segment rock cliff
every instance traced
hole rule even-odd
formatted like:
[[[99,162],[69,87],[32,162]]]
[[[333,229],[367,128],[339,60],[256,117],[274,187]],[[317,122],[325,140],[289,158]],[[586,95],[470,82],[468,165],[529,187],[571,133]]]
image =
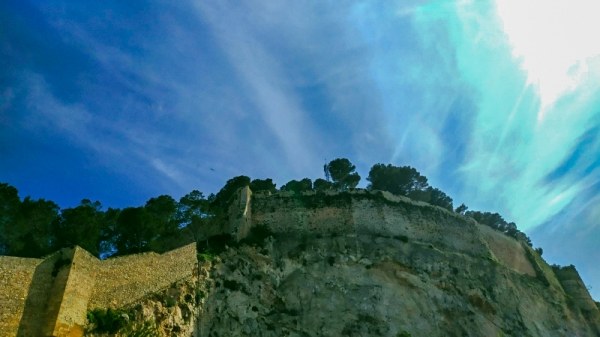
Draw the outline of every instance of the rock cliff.
[[[436,207],[385,194],[361,191],[335,194],[292,194],[254,195],[246,188],[232,205],[230,222],[219,230],[211,229],[207,235],[231,235],[231,240],[217,253],[203,255],[198,270],[196,289],[185,286],[177,286],[135,306],[140,317],[157,321],[163,335],[212,337],[225,336],[429,336],[518,336],[545,337],[600,336],[600,313],[573,267],[551,268],[528,246],[469,219]],[[169,295],[178,301],[170,308],[163,304]]]

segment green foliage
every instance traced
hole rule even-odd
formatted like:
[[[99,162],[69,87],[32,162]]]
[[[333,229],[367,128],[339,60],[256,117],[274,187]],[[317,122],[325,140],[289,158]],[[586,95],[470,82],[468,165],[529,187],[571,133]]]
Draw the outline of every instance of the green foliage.
[[[264,246],[265,240],[269,237],[273,235],[272,231],[268,227],[264,225],[258,225],[253,227],[247,237],[241,241],[242,244],[246,244],[256,246],[260,246],[260,247]]]
[[[197,258],[199,262],[209,262],[213,260],[216,256],[217,255],[212,252],[209,251],[203,252],[197,254]]]
[[[197,288],[195,291],[195,298],[196,304],[199,304],[203,298],[204,299],[206,296],[206,295],[202,289]]]
[[[395,336],[398,337],[410,337],[412,336],[409,332],[405,331],[400,331],[402,332],[397,332],[399,333]]]
[[[202,233],[202,229],[213,221],[214,221],[213,215],[210,211],[210,203],[199,190],[194,190],[181,198],[178,204],[177,216],[180,228],[184,228],[187,233],[190,233],[196,243],[201,239]]]
[[[167,297],[165,301],[166,308],[167,307],[174,307],[177,303],[176,299],[172,297]]]
[[[6,183],[0,183],[0,255],[8,254],[11,249],[11,240],[13,239],[10,230],[18,215],[19,209],[21,202],[16,188]]]
[[[4,254],[26,257],[38,257],[46,255],[54,251],[56,247],[52,244],[55,242],[53,229],[59,221],[59,206],[53,202],[42,199],[34,200],[27,196],[22,202],[18,202],[14,199],[16,190],[9,185],[3,184],[0,188],[0,199],[4,199],[7,203],[0,208],[0,248]]]
[[[136,322],[129,324],[123,329],[119,336],[128,337],[160,337],[160,334],[156,326],[153,322],[147,321],[143,323]]]
[[[345,158],[337,158],[328,163],[324,168],[326,177],[330,177],[333,183],[333,188],[344,191],[348,189],[355,188],[358,184],[361,178],[359,174],[355,172],[356,167],[349,160]]]
[[[468,211],[464,214],[474,219],[481,224],[488,226],[505,234],[518,240],[522,241],[526,243],[530,246],[532,245],[530,238],[524,233],[518,230],[516,224],[513,222],[507,222],[501,215],[497,213],[474,211]]]
[[[254,192],[266,191],[272,193],[276,193],[277,189],[276,188],[276,184],[273,183],[272,179],[268,178],[269,179],[255,179],[251,181],[250,185],[250,189]]]
[[[453,202],[451,198],[439,189],[429,186],[424,190],[420,190],[411,192],[409,196],[413,199],[426,202],[432,205],[438,206],[446,209],[453,212]]]
[[[154,228],[162,234],[170,234],[176,231],[178,227],[177,215],[178,207],[177,202],[170,196],[166,195],[162,195],[158,197],[149,199],[146,203],[144,207],[148,215],[149,226]]]
[[[313,189],[318,192],[326,191],[331,190],[334,188],[333,183],[331,183],[331,182],[321,178],[319,178],[315,180],[313,184]]]
[[[428,186],[427,178],[419,173],[416,169],[409,166],[398,167],[390,164],[386,165],[380,163],[372,166],[367,179],[370,183],[367,189],[376,190],[380,190],[387,191],[393,194],[405,196],[409,196],[420,191],[425,191]]]
[[[455,209],[455,212],[459,214],[463,214],[463,216],[468,209],[468,207],[463,203]]]
[[[299,181],[295,180],[292,180],[287,183],[281,187],[282,192],[283,191],[289,191],[297,193],[299,193],[312,190],[312,183],[311,179],[307,178],[303,179]]]
[[[64,247],[78,245],[85,249],[95,256],[99,256],[101,247],[101,235],[103,227],[105,223],[104,214],[101,210],[101,203],[98,201],[92,202],[87,199],[83,199],[78,207],[63,209],[60,216],[60,220],[57,225],[55,230],[56,234],[56,243],[57,247]]]
[[[126,326],[127,322],[127,315],[125,311],[110,309],[95,309],[87,313],[87,318],[89,323],[94,325],[93,331],[100,333],[108,333],[113,334],[121,329]]]
[[[119,254],[137,253],[147,251],[149,250],[150,241],[154,238],[159,229],[155,228],[148,226],[151,222],[148,214],[145,208],[141,207],[130,207],[122,210],[117,220],[116,227],[116,247]]]

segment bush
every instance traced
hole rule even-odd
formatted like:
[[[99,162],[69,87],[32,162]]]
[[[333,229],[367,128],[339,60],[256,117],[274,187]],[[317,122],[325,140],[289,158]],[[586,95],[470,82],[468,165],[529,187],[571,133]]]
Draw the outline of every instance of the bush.
[[[167,297],[165,303],[166,307],[174,307],[177,303],[176,299],[172,297]]]
[[[89,322],[94,325],[93,331],[101,333],[109,333],[113,334],[122,328],[127,324],[128,318],[127,314],[123,311],[118,310],[114,310],[109,308],[110,309],[95,309],[87,313],[87,318]]]
[[[119,336],[136,337],[159,337],[160,335],[154,323],[148,321],[141,324],[140,323],[136,323],[128,325],[123,331],[123,333]]]
[[[197,258],[199,262],[209,262],[213,260],[216,256],[213,252],[209,251],[207,251],[205,252],[199,253],[197,254]]]

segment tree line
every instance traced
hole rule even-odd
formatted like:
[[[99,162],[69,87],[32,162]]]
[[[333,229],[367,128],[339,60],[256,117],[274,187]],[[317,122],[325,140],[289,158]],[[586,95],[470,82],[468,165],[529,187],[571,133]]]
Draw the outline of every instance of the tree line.
[[[78,245],[98,257],[153,251],[163,251],[174,248],[186,238],[190,237],[198,243],[202,228],[212,222],[226,221],[228,205],[237,190],[248,185],[254,192],[268,192],[287,191],[298,193],[309,191],[345,191],[356,188],[361,178],[353,164],[347,158],[337,158],[323,166],[325,178],[292,180],[283,185],[278,189],[272,179],[253,179],[242,175],[228,180],[218,193],[207,196],[196,189],[177,200],[170,196],[163,195],[149,199],[143,206],[103,209],[100,202],[85,199],[76,207],[61,209],[54,201],[26,197],[21,200],[15,187],[5,183],[0,183],[0,255],[7,255],[27,257],[42,257],[63,247]],[[369,172],[367,189],[387,191],[393,194],[425,202],[471,217],[480,223],[489,226],[510,236],[524,241],[531,245],[529,238],[517,228],[515,223],[506,221],[497,213],[471,211],[463,204],[454,209],[452,199],[442,191],[429,185],[427,178],[412,167],[378,163],[372,166]]]

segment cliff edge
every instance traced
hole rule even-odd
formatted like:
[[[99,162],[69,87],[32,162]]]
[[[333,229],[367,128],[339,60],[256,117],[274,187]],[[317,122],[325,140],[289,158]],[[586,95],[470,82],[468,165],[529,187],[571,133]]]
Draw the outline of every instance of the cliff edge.
[[[256,195],[246,188],[232,205],[231,220],[227,229],[236,240],[256,243],[228,248],[213,260],[205,281],[209,291],[203,301],[197,336],[205,336],[545,336],[600,336],[600,314],[574,268],[553,270],[528,246],[465,217],[440,208],[379,192],[355,191],[357,192]],[[252,238],[252,232],[262,233],[263,241]]]

